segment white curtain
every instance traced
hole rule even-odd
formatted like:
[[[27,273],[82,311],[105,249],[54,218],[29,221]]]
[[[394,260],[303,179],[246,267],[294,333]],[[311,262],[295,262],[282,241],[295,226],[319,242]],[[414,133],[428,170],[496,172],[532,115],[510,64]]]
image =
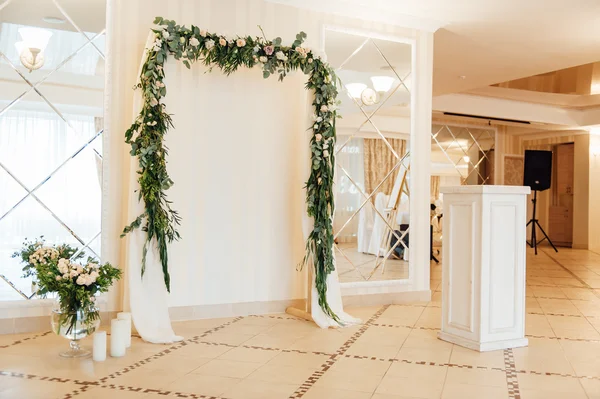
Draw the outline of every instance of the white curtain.
[[[30,281],[20,278],[22,271],[18,260],[9,257],[15,250],[19,249],[25,239],[34,239],[42,234],[49,243],[67,243],[80,247],[82,246],[68,230],[70,229],[87,244],[100,232],[101,208],[101,197],[96,165],[94,147],[101,153],[101,137],[97,137],[90,145],[85,145],[96,135],[93,116],[77,115],[64,115],[70,126],[55,113],[22,109],[7,110],[0,119],[0,222],[0,256],[1,272],[27,294],[31,292]],[[15,291],[0,282],[0,299],[22,299]],[[30,190],[43,183],[34,193],[35,197],[27,196],[27,192],[16,179]],[[91,248],[99,255],[100,237],[92,242]],[[64,166],[53,174],[50,174],[65,162]],[[61,225],[58,217],[68,228]],[[48,208],[40,204],[36,198]],[[83,150],[75,154],[84,146]],[[20,201],[19,205],[12,209]]]
[[[359,216],[353,216],[360,206],[364,199],[360,192],[364,192],[364,150],[362,138],[354,138],[348,141],[349,137],[341,136],[337,140],[337,147],[344,147],[336,153],[336,166],[335,174],[336,178],[335,193],[335,217],[334,230],[338,235],[338,242],[355,242],[357,238],[357,234],[359,222]],[[348,224],[344,227],[349,218],[352,218]],[[368,205],[364,208],[369,208]]]

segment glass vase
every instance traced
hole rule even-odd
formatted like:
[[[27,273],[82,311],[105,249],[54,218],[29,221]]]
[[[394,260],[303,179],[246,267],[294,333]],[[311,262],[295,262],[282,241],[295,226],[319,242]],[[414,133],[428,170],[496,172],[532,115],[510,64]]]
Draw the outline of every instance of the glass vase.
[[[52,331],[56,334],[70,340],[70,349],[59,353],[61,357],[75,358],[90,357],[91,351],[81,347],[78,341],[92,334],[98,327],[100,323],[99,309],[95,307],[79,308],[75,310],[66,311],[55,305],[51,315],[51,321]]]

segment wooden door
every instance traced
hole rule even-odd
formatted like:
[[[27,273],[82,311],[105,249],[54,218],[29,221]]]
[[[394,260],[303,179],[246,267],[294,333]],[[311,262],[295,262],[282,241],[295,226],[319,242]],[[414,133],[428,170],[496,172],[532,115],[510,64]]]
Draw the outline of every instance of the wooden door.
[[[574,143],[556,145],[554,165],[554,174],[551,205],[549,211],[549,236],[555,245],[568,246],[572,246],[573,228],[573,195],[574,173]]]

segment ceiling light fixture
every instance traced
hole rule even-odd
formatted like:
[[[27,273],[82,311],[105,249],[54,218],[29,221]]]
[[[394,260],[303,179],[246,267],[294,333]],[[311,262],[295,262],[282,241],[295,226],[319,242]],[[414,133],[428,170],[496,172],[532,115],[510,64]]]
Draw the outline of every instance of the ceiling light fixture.
[[[358,99],[361,97],[361,94],[367,87],[368,86],[362,83],[350,83],[345,85],[348,92],[349,96],[353,98]]]
[[[52,32],[43,29],[31,27],[25,27],[18,30],[21,37],[23,40],[14,44],[19,54],[21,63],[31,72],[42,67],[44,63],[44,57],[43,52],[47,46],[50,38],[52,36]]]
[[[347,91],[350,97],[354,99],[360,99],[363,105],[371,106],[379,103],[384,96],[391,88],[395,80],[393,77],[385,76],[374,76],[370,78],[373,85],[373,88],[368,87],[365,83],[350,83],[345,85]]]
[[[376,92],[380,93],[384,93],[388,92],[391,88],[394,81],[394,77],[384,76],[374,76],[370,78],[373,84],[373,87]]]

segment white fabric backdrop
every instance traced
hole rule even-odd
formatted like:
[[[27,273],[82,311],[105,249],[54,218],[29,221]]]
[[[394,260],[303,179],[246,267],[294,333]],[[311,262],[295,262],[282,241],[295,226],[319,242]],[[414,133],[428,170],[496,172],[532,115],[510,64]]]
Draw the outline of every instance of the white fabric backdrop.
[[[293,301],[304,297],[306,292],[305,277],[293,268],[304,254],[304,241],[301,228],[304,209],[303,170],[305,159],[300,151],[306,127],[304,75],[290,76],[281,84],[275,78],[264,80],[259,70],[241,70],[229,77],[214,73],[205,75],[199,65],[189,71],[182,65],[169,64],[167,104],[176,124],[166,137],[170,150],[169,167],[176,184],[168,193],[183,217],[182,240],[171,247],[172,294],[166,296],[168,305],[182,318],[215,317],[203,311],[207,305],[215,314],[243,314],[236,304],[267,304],[272,307],[264,311],[281,311]],[[131,125],[134,93],[131,89],[137,79],[141,53],[154,17],[159,15],[182,24],[192,24],[228,35],[243,34],[260,35],[257,25],[261,25],[268,37],[281,36],[285,42],[292,41],[299,30],[308,33],[306,45],[315,50],[322,46],[323,25],[330,25],[414,37],[414,31],[293,8],[260,0],[109,0],[107,69],[106,138],[105,142],[102,229],[102,255],[104,260],[128,267],[135,249],[119,237],[124,225],[130,222],[128,198],[134,189],[130,177],[138,165],[131,165],[128,146],[123,143],[123,132]],[[117,286],[110,294],[107,310],[130,310],[129,280],[140,278],[134,269],[126,271],[123,296]],[[251,237],[263,237],[252,242]]]
[[[236,255],[236,249],[244,248],[251,257],[248,267],[264,273],[257,275],[251,270],[252,275],[263,281],[268,281],[273,277],[264,274],[265,270],[257,267],[263,259],[281,251],[283,242],[276,235],[285,240],[298,227],[274,219],[272,200],[290,200],[288,186],[261,180],[261,169],[244,160],[244,156],[290,161],[292,165],[279,165],[284,170],[295,169],[294,159],[285,156],[290,148],[268,147],[268,151],[280,151],[284,157],[279,154],[260,154],[261,147],[254,154],[248,154],[247,147],[253,148],[250,142],[263,143],[264,137],[245,137],[246,146],[234,140],[235,133],[228,132],[228,140],[219,140],[211,145],[212,130],[207,128],[208,120],[197,130],[199,115],[211,105],[199,101],[190,105],[190,101],[183,101],[190,93],[197,94],[193,87],[205,78],[203,69],[196,66],[195,70],[185,73],[173,59],[165,68],[167,85],[171,100],[167,100],[167,110],[177,113],[176,128],[169,132],[167,145],[170,149],[170,174],[177,183],[171,196],[177,209],[183,208],[182,240],[170,246],[169,268],[171,272],[173,296],[189,300],[196,286],[234,292],[237,285],[247,285],[249,280],[226,277],[226,281],[220,281],[219,276],[210,274],[228,267]],[[141,256],[145,235],[140,229],[129,236],[128,268],[131,312],[137,330],[145,341],[156,343],[174,342],[184,339],[173,332],[169,317],[169,300],[163,281],[162,272],[154,241],[148,251],[144,278],[135,278],[141,274]],[[219,177],[219,168],[226,172],[227,168],[217,163],[205,165],[212,175],[217,175],[218,179],[208,186],[202,186],[193,181],[203,174],[195,160],[211,157],[204,150],[214,154],[217,146],[222,152],[221,160],[259,175],[248,178],[259,178],[253,185],[238,177],[242,170],[234,168],[234,174],[226,178]],[[229,88],[224,84],[223,100],[228,101],[222,115],[237,114],[239,121],[235,127],[243,133],[245,125],[252,126],[254,118],[261,121],[261,115],[247,110],[248,104],[235,108],[237,92],[228,93]],[[361,322],[344,312],[337,273],[333,273],[327,278],[328,292],[327,297],[331,308],[345,325],[355,324]],[[312,101],[300,84],[306,77],[295,75],[284,89],[284,100],[299,110],[293,111],[297,115],[310,115],[309,108],[294,99],[309,98],[308,107]],[[179,269],[191,259],[206,257],[207,255],[225,256],[221,265],[212,264],[213,270],[206,270],[204,281],[190,279],[190,273]],[[302,179],[290,179],[299,189],[310,173],[309,130],[297,152],[302,154]],[[267,205],[269,213],[261,213],[268,219],[243,220],[243,215],[253,213],[253,204],[240,195],[234,195],[241,185],[248,197],[258,196],[259,206]],[[324,314],[318,305],[318,295],[313,280],[312,316],[322,329],[339,324]],[[301,198],[290,202],[301,204],[302,216],[305,240],[312,227],[312,220],[305,212],[304,191],[296,188],[290,191]],[[132,191],[129,196],[129,221],[143,212],[143,204],[139,203],[137,194]],[[201,216],[200,224],[194,223],[196,213],[184,209],[191,204],[196,205],[196,212],[221,215],[214,223]],[[294,259],[302,259],[291,247],[290,253],[282,256],[289,261],[277,265],[294,273]],[[137,159],[131,158],[130,186],[137,190]],[[201,224],[208,225],[221,231],[214,243],[211,234],[203,234]],[[281,132],[276,132],[277,136],[298,135],[298,129],[289,130],[281,120]],[[136,89],[133,118],[137,115],[142,104],[141,92]],[[243,233],[238,241],[234,238],[239,235],[238,227],[253,229],[259,235]],[[246,70],[237,73],[262,85],[268,82],[251,78]],[[216,199],[216,204],[203,199],[210,194]],[[212,120],[222,120],[209,110]],[[217,75],[212,79],[236,79]],[[228,123],[221,121],[226,133]],[[232,207],[223,207],[231,199]],[[272,197],[262,195],[266,192],[272,192]],[[147,45],[153,40],[150,33]],[[232,213],[242,216],[230,218]],[[279,113],[286,115],[285,107]],[[189,79],[189,84],[180,84]]]

